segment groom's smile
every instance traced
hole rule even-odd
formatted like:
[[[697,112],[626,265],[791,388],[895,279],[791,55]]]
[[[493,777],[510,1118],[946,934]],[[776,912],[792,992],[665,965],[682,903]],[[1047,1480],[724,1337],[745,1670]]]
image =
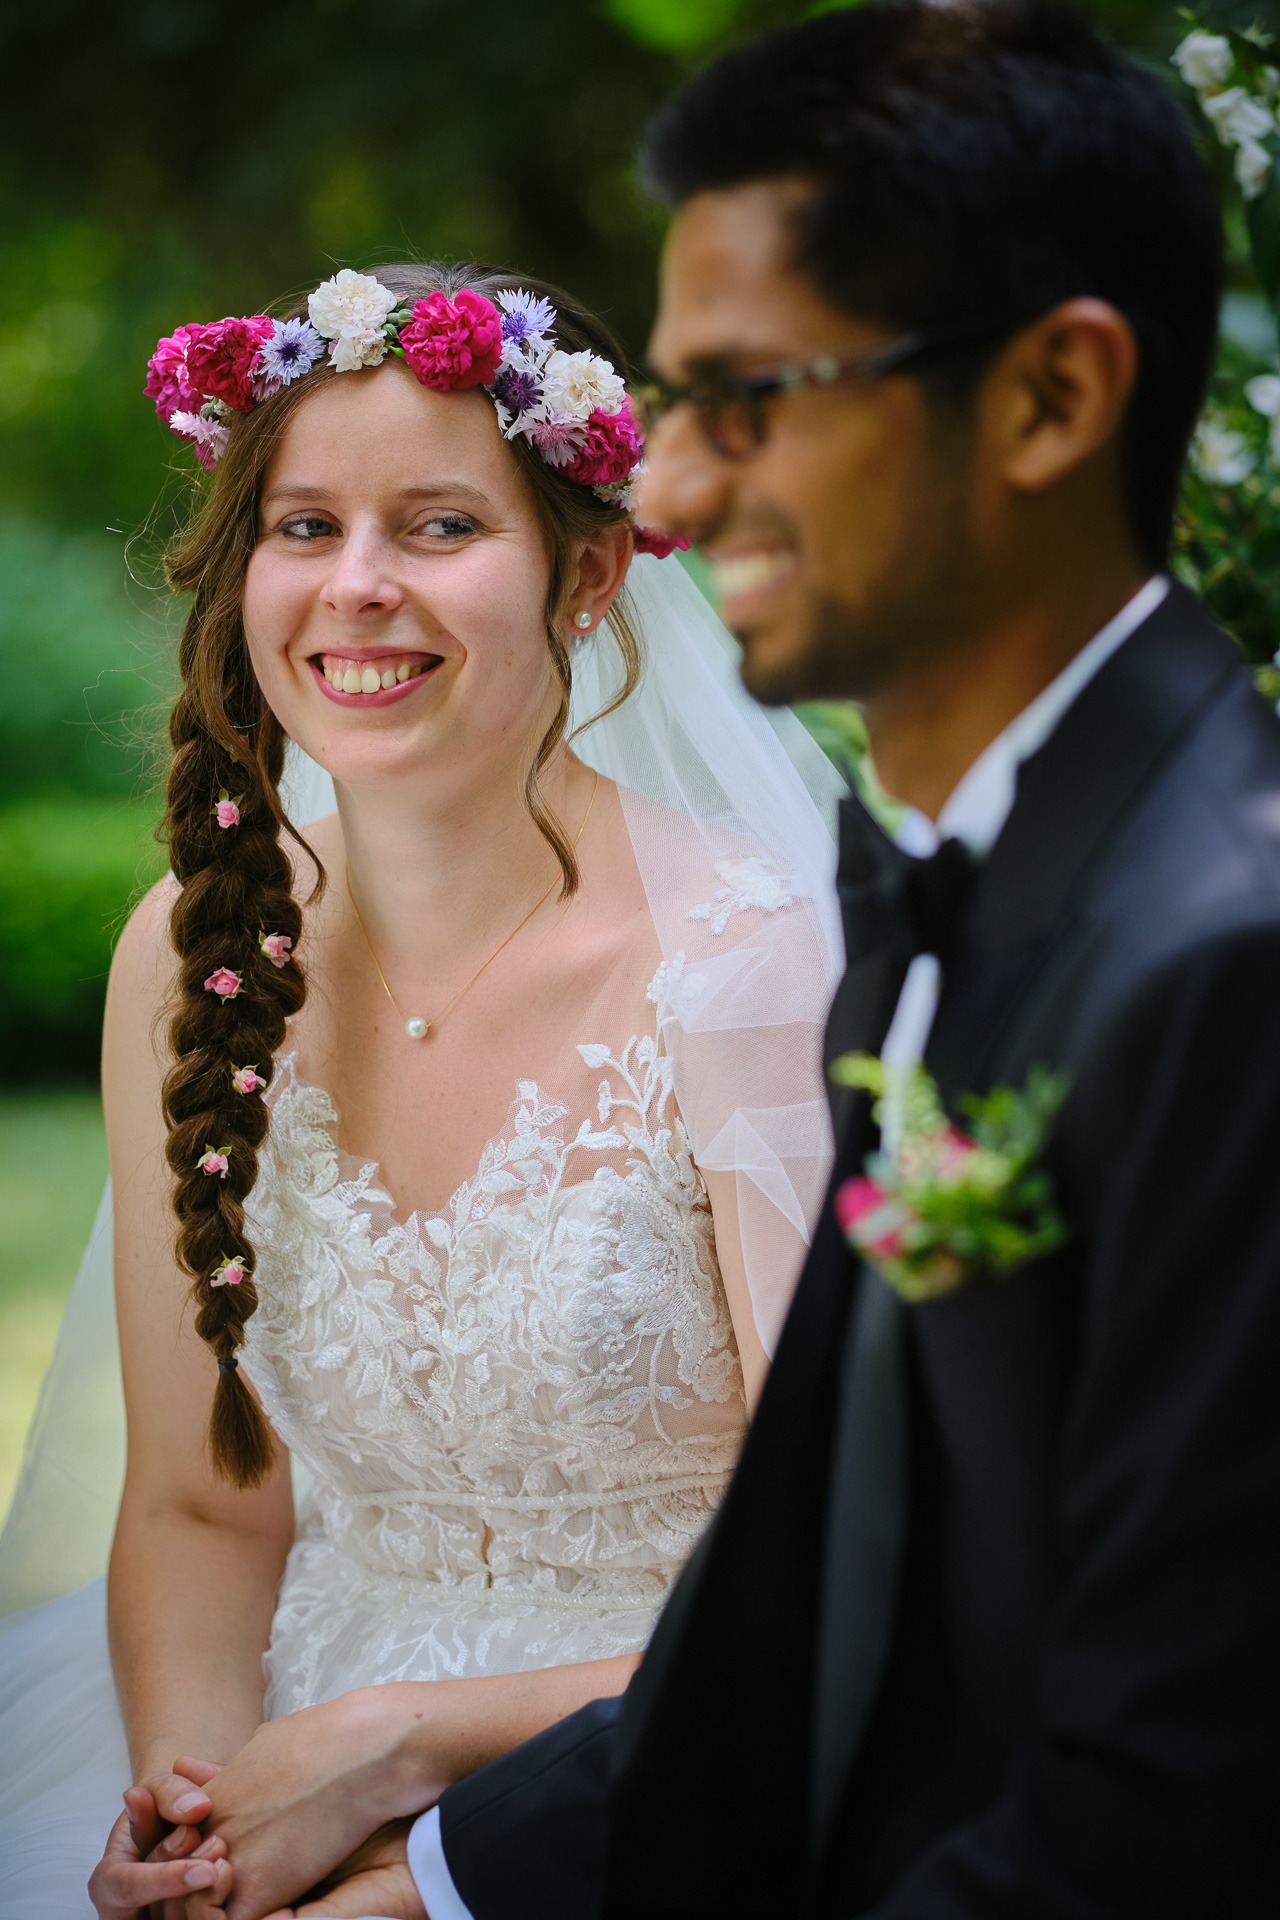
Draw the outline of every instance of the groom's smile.
[[[685,533],[705,549],[727,623],[744,643],[743,679],[757,698],[780,702],[840,690],[853,697],[872,691],[912,656],[919,587],[958,572],[947,459],[940,460],[933,416],[916,381],[904,376],[869,381],[836,379],[769,393],[753,406],[750,431],[729,444],[715,409],[740,391],[734,384],[825,360],[843,362],[880,351],[896,337],[891,329],[838,312],[795,261],[813,188],[804,180],[785,179],[696,194],[676,212],[665,251],[659,311],[649,350],[660,376],[695,396],[679,400],[652,431],[644,487],[644,518]]]

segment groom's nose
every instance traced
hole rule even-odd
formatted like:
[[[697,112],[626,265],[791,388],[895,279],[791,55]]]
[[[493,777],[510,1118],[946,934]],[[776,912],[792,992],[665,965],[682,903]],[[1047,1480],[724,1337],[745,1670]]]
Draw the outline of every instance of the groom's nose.
[[[701,542],[727,517],[734,493],[734,466],[713,448],[704,434],[691,407],[679,406],[658,423],[648,438],[637,510],[639,524],[686,536],[696,543]]]

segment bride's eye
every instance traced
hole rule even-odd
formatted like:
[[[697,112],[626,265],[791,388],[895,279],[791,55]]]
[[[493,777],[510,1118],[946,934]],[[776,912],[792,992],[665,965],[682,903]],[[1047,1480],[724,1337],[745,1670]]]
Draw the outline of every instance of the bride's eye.
[[[304,544],[332,536],[337,530],[334,523],[319,515],[295,515],[282,523],[277,530],[285,538]]]
[[[477,532],[477,523],[464,513],[443,512],[431,515],[418,523],[416,531],[432,539],[457,542]]]

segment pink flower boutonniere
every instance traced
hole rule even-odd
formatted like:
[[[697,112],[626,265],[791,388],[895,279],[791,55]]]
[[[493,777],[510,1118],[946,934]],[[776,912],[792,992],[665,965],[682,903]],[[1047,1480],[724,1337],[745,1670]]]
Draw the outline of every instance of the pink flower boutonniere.
[[[224,1001],[238,996],[242,987],[242,976],[227,967],[220,967],[204,981],[204,989],[217,994],[220,999]]]
[[[964,1133],[947,1117],[937,1086],[923,1066],[897,1074],[871,1055],[849,1054],[833,1063],[833,1081],[873,1093],[882,1134],[881,1150],[866,1157],[863,1173],[842,1183],[834,1198],[836,1216],[848,1242],[909,1304],[939,1298],[981,1274],[1005,1274],[1064,1243],[1068,1231],[1054,1201],[1052,1183],[1038,1163],[1054,1117],[1067,1094],[1066,1078],[1033,1068],[1024,1091],[998,1086],[984,1096],[964,1096],[959,1103],[972,1128]]]
[[[259,946],[262,953],[276,969],[281,969],[290,961],[293,942],[291,936],[279,933],[265,934],[260,937]]]

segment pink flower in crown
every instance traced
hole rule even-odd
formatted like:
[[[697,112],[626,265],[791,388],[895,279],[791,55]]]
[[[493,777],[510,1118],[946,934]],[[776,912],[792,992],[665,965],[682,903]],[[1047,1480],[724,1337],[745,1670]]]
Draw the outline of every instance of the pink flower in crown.
[[[246,1278],[248,1274],[243,1256],[225,1259],[210,1278],[210,1286],[217,1287],[228,1285],[240,1285]]]
[[[220,829],[230,829],[239,825],[241,817],[239,804],[224,792],[215,804],[213,811]]]
[[[603,486],[625,481],[643,455],[644,433],[632,410],[629,399],[625,401],[614,414],[593,410],[586,423],[585,435],[575,455],[562,469],[564,477],[580,485]]]
[[[169,420],[170,429],[176,434],[191,441],[198,461],[208,472],[215,469],[229,438],[229,431],[219,413],[219,403],[206,403],[199,413],[180,411],[174,413]]]
[[[190,345],[204,330],[199,324],[185,324],[176,328],[173,335],[162,337],[148,363],[144,392],[154,401],[160,418],[167,426],[175,412],[198,412],[201,396],[188,377],[187,356]]]
[[[204,989],[215,993],[224,1001],[238,996],[242,987],[242,976],[227,967],[220,967],[204,981]]]
[[[248,411],[255,403],[259,355],[263,344],[274,336],[274,321],[262,315],[243,318],[231,317],[203,326],[189,344],[187,354],[187,381],[204,400],[219,400],[235,411]]]
[[[909,1212],[886,1188],[870,1177],[863,1175],[846,1180],[836,1191],[834,1204],[837,1220],[846,1236],[861,1252],[880,1260],[893,1260],[903,1252],[903,1231],[910,1221]]]
[[[536,423],[532,430],[531,437],[543,460],[555,469],[564,470],[582,446],[585,438],[585,424],[574,421]]]
[[[291,936],[278,933],[261,935],[259,949],[275,968],[281,969],[290,961],[293,942]]]
[[[689,551],[693,543],[688,537],[664,532],[657,529],[636,526],[634,530],[635,549],[637,553],[649,554],[660,559],[668,557],[674,550]]]
[[[493,302],[465,288],[452,300],[441,291],[415,302],[409,321],[400,329],[399,342],[409,366],[420,383],[439,391],[455,391],[490,384],[498,373],[503,350],[501,317]]]
[[[229,1157],[226,1149],[216,1149],[208,1145],[197,1163],[197,1167],[208,1175],[225,1179],[229,1166]]]
[[[248,1065],[234,1068],[232,1074],[232,1083],[235,1090],[242,1095],[249,1095],[264,1088],[267,1084],[266,1080],[259,1074],[255,1066]]]

